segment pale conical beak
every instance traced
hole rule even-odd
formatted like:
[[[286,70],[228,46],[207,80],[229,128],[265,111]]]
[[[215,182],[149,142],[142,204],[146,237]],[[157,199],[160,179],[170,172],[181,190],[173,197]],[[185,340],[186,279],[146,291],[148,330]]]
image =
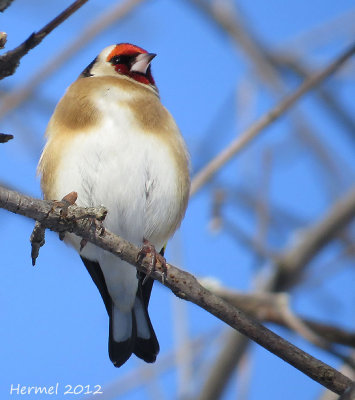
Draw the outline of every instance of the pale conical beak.
[[[130,69],[131,72],[137,72],[142,74],[146,74],[146,72],[151,62],[156,55],[157,54],[151,53],[142,53],[135,57]]]

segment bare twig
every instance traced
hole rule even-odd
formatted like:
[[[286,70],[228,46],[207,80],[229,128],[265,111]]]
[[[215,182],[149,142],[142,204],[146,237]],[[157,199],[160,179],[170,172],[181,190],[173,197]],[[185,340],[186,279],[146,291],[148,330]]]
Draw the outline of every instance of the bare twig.
[[[255,242],[258,248],[267,248],[267,239],[268,229],[270,222],[270,199],[269,201],[270,193],[270,184],[272,173],[272,154],[271,149],[266,149],[262,156],[261,177],[260,188],[258,191],[257,201],[255,209],[255,213],[257,217],[257,225],[255,235]]]
[[[320,335],[311,329],[304,321],[291,311],[289,304],[289,300],[288,296],[284,296],[279,298],[280,300],[278,304],[279,311],[287,325],[287,327],[297,333],[305,339],[336,357],[344,362],[348,363],[351,367],[355,368],[355,364],[351,358],[338,351],[334,346]]]
[[[9,7],[14,0],[0,0],[0,12],[2,12],[8,7]]]
[[[158,259],[155,270],[150,276],[159,281],[169,288],[179,297],[194,303],[209,312],[263,347],[278,356],[322,385],[341,395],[350,385],[352,381],[331,367],[298,348],[274,333],[223,300],[200,285],[194,276],[187,272],[181,270],[170,264],[164,267]],[[146,273],[150,270],[151,260],[151,254],[147,255],[143,260],[139,257],[140,249],[118,236],[97,226],[93,229],[82,219],[75,219],[79,214],[82,218],[88,211],[80,207],[70,206],[65,217],[54,207],[53,201],[38,200],[0,187],[0,207],[12,212],[23,215],[38,221],[45,227],[58,232],[70,231],[103,249],[110,252],[125,261],[137,267],[139,271]],[[105,214],[101,208],[102,219]],[[91,214],[94,209],[90,209]]]
[[[310,342],[322,348],[326,348],[329,347],[329,343],[320,335],[315,332],[311,329],[307,325],[301,318],[291,311],[289,301],[289,296],[287,295],[277,296],[278,300],[276,303],[277,308],[278,308],[277,312],[279,312],[282,318],[285,322],[288,327]]]
[[[280,310],[279,303],[287,295],[284,293],[271,293],[265,292],[247,293],[243,293],[220,286],[215,285],[213,286],[207,284],[207,288],[217,295],[244,312],[261,321],[270,322],[287,327],[288,323],[284,315]],[[339,328],[308,319],[296,314],[294,314],[300,321],[319,336],[328,342],[341,344],[346,346],[355,347],[355,332],[349,332]],[[199,281],[205,286],[204,280]]]
[[[276,227],[279,231],[286,224],[287,230],[294,229],[306,225],[306,220],[299,216],[294,214],[282,206],[277,204],[273,203],[272,210],[270,210],[270,219],[271,227]],[[228,200],[239,209],[240,208],[245,209],[245,211],[252,214],[257,205],[257,200],[256,195],[248,190],[244,189],[234,189],[227,192],[229,198]]]
[[[350,223],[355,216],[355,187],[335,203],[322,220],[314,225],[308,230],[303,232],[302,237],[297,243],[292,244],[290,248],[285,250],[279,257],[277,263],[276,274],[274,278],[274,284],[277,290],[286,290],[298,280],[304,268],[318,252],[344,228]]]
[[[4,143],[8,142],[8,141],[13,139],[13,135],[8,134],[0,133],[0,143]]]
[[[40,248],[45,244],[45,229],[40,222],[36,221],[35,226],[32,233],[30,237],[31,247],[31,251],[32,265],[35,266],[36,260],[38,257]],[[60,207],[62,216],[66,217],[68,210],[69,206],[75,204],[77,197],[77,192],[71,192],[64,197],[61,202],[55,202],[53,207]],[[65,233],[61,232],[59,235],[60,239],[64,239]]]
[[[256,38],[252,36],[250,32],[246,32],[245,28],[241,22],[239,17],[233,8],[232,3],[221,2],[214,7],[212,3],[201,0],[189,0],[189,3],[193,5],[203,12],[217,28],[227,33],[233,39],[235,43],[239,45],[244,53],[253,61],[253,67],[263,79],[266,82],[278,88],[281,88],[280,82],[272,67],[268,62],[262,47],[258,42]]]
[[[349,131],[349,137],[353,142],[355,139],[353,134],[355,131],[355,121],[352,115],[349,114],[339,102],[330,89],[325,87],[319,87],[315,92],[329,113],[333,114],[336,119]],[[304,79],[311,75],[311,69],[307,66],[303,64],[301,60],[296,59],[294,55],[289,54],[285,55],[286,54],[271,53],[270,56],[271,61],[279,68],[287,68],[299,76]]]
[[[225,382],[228,381],[236,366],[241,359],[250,341],[246,337],[235,331],[230,331],[227,338],[222,350],[213,364],[213,367],[205,380],[205,383],[201,392],[197,399],[198,400],[215,400],[220,398],[225,388]]]
[[[260,118],[237,138],[194,177],[191,187],[191,195],[195,194],[210,178],[239,151],[243,148],[262,131],[281,116],[305,94],[318,85],[333,73],[355,53],[355,42],[351,47],[345,51],[332,62],[324,68],[311,76],[302,83],[299,88],[290,95],[285,98],[274,108]]]
[[[94,21],[90,21],[87,26],[77,38],[71,42],[69,46],[59,52],[53,57],[30,78],[27,83],[23,84],[19,89],[13,91],[2,97],[2,102],[0,108],[0,118],[3,118],[5,115],[25,101],[32,93],[39,84],[54,72],[79,50],[93,39],[98,34],[118,20],[123,18],[129,14],[134,8],[145,0],[125,0],[127,1],[120,2],[107,10],[98,17]]]
[[[223,2],[214,7],[213,4],[199,0],[189,0],[190,3],[198,7],[214,24],[217,28],[222,30],[227,33],[242,50],[251,62],[254,69],[262,82],[271,88],[272,91],[278,95],[285,95],[287,88],[279,74],[279,67],[275,64],[273,55],[253,33],[249,26],[241,19],[240,14],[230,3]],[[301,112],[295,107],[292,114],[292,123],[296,128],[296,132],[313,145],[312,148],[315,154],[329,170],[333,179],[329,180],[331,185],[331,189],[339,185],[338,168],[334,168],[332,162],[328,162],[331,156],[322,143],[317,138],[313,128]]]
[[[303,279],[302,286],[303,290],[309,291],[316,287],[320,287],[322,285],[327,281],[331,280],[335,273],[339,273],[342,268],[347,268],[347,260],[351,260],[355,259],[355,242],[350,242],[349,244],[345,243],[343,247],[334,257],[330,258],[327,262],[323,263],[321,277],[319,272],[313,271],[306,271],[303,275]],[[341,238],[341,235],[338,236]]]
[[[222,222],[223,223],[224,231],[229,234],[240,243],[247,248],[251,249],[260,259],[274,259],[274,253],[258,241],[257,241],[252,237],[245,232],[235,223],[225,218],[224,218]]]
[[[89,0],[76,0],[76,1],[50,22],[37,32],[31,35],[20,45],[14,49],[0,56],[0,79],[12,75],[16,70],[20,62],[21,58],[25,55],[32,49],[38,45],[48,34],[70,16],[79,8]]]
[[[31,247],[31,251],[32,265],[35,266],[36,260],[38,258],[40,246],[41,248],[45,243],[45,228],[39,223],[41,222],[36,221],[35,226],[32,233],[30,237]]]
[[[224,1],[222,8],[218,2],[217,7],[213,7],[213,3],[204,2],[201,0],[188,0],[195,4],[213,20],[219,28],[223,28],[224,32],[227,32],[242,49],[253,63],[254,70],[256,70],[262,81],[268,85],[278,94],[284,94],[286,89],[285,85],[279,77],[278,72],[272,64],[269,59],[268,51],[261,44],[251,33],[247,26],[246,27],[238,17],[224,7],[225,3]],[[296,113],[293,118],[294,124],[300,130],[299,125],[302,120],[305,127],[306,125],[304,119],[300,112]],[[272,282],[268,285],[268,290],[276,290]],[[215,375],[224,373],[215,369],[214,368]],[[309,136],[314,136],[314,134],[310,135],[310,130],[307,126],[307,132]],[[225,349],[221,351],[227,353],[229,349]],[[192,193],[194,193],[194,186],[192,186]],[[292,271],[290,271],[290,279],[292,276]],[[210,385],[207,381],[205,385]],[[237,139],[234,143],[239,141]],[[245,143],[240,146],[243,147]]]
[[[272,54],[262,42],[253,32],[248,25],[244,23],[238,11],[228,3],[223,2],[214,7],[201,0],[189,0],[194,4],[198,6],[214,23],[218,28],[226,31],[248,58],[261,81],[271,89],[278,96],[286,94],[288,90],[279,71],[279,66],[275,62]],[[315,129],[300,110],[295,107],[291,115],[292,124],[295,128],[297,134],[302,135],[302,138],[307,140],[312,146],[314,153],[327,168],[332,175],[332,179],[327,178],[328,186],[332,189],[339,186],[340,181],[338,172],[339,168],[334,168],[331,158],[332,153],[329,153],[324,145],[317,137]],[[353,132],[350,133],[353,141]],[[320,89],[318,87],[317,94]],[[308,77],[307,74],[304,79]]]
[[[222,223],[222,219],[221,210],[225,200],[225,191],[221,189],[217,189],[213,192],[212,203],[211,212],[211,216],[209,224],[211,231],[216,232],[220,230]]]
[[[176,398],[179,399],[189,398],[189,394],[191,390],[193,366],[193,350],[189,345],[188,319],[187,312],[187,304],[174,297],[172,300],[172,315],[174,315],[173,322],[174,339],[176,344],[175,347],[181,349],[176,354],[177,386],[176,394]]]

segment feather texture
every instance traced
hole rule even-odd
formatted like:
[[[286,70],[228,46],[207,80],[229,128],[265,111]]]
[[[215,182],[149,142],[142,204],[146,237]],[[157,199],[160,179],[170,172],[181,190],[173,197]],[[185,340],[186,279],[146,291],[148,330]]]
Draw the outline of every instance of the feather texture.
[[[48,140],[39,163],[42,189],[46,199],[60,199],[73,190],[78,193],[77,204],[83,206],[105,205],[109,211],[104,223],[105,227],[140,247],[144,237],[160,251],[179,226],[186,210],[189,191],[188,155],[180,133],[171,115],[162,105],[155,89],[118,74],[107,74],[107,66],[102,64],[109,47],[77,81],[70,86],[56,108],[46,131]],[[142,278],[133,267],[111,254],[88,243],[81,253],[82,260],[100,292],[110,319],[109,330],[109,355],[116,367],[122,365],[133,353],[148,362],[155,361],[159,346],[147,310],[153,281],[149,279],[143,287]],[[79,251],[81,239],[69,233],[65,240]]]

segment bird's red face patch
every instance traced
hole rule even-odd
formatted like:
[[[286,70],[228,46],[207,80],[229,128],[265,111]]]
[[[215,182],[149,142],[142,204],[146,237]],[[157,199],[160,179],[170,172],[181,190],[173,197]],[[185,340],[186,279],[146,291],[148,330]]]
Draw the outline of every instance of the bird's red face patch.
[[[153,78],[151,73],[151,69],[150,64],[145,73],[136,72],[131,70],[135,58],[140,54],[148,54],[147,51],[137,46],[127,43],[123,43],[115,46],[115,47],[107,57],[106,61],[112,64],[117,72],[120,74],[128,76],[133,79],[141,83],[155,86],[155,82]]]

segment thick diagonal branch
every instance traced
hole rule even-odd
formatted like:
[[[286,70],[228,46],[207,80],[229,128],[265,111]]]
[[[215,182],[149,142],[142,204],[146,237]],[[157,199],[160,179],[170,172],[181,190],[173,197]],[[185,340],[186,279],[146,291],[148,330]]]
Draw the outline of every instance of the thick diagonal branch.
[[[180,298],[193,302],[265,348],[304,373],[322,385],[341,395],[351,384],[351,380],[326,364],[308,354],[277,335],[206,289],[200,285],[194,276],[167,263],[167,272],[164,281],[164,285],[171,289]],[[35,199],[4,188],[0,187],[0,207],[15,213],[23,215],[38,221],[45,227],[57,232],[70,231],[103,249],[108,251],[135,266],[141,271],[147,273],[151,262],[149,255],[140,262],[137,262],[139,251],[137,247],[107,230],[95,229],[82,218],[88,210],[75,206],[69,206],[65,218],[61,215],[60,211],[54,207],[54,202]],[[163,268],[159,261],[155,270],[151,276],[162,283]],[[77,219],[78,214],[82,219]]]

